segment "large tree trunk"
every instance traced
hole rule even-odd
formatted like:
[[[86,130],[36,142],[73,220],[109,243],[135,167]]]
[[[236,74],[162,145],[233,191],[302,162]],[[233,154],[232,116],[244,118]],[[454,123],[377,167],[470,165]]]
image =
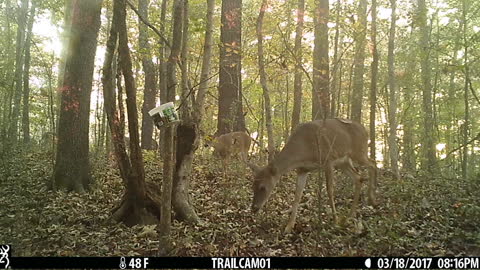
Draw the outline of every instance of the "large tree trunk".
[[[30,73],[30,68],[31,56],[30,52],[32,35],[33,35],[32,30],[35,16],[36,2],[37,1],[33,1],[30,10],[30,16],[28,20],[27,27],[27,34],[25,44],[25,60],[23,80],[23,107],[22,116],[23,142],[27,145],[30,141],[30,134],[29,111],[30,85],[29,86]]]
[[[270,162],[273,158],[274,154],[275,146],[273,135],[272,112],[270,100],[270,96],[268,86],[264,60],[263,47],[263,35],[262,31],[264,14],[267,7],[267,0],[263,0],[261,4],[259,15],[257,19],[256,32],[257,36],[258,62],[259,71],[260,77],[260,82],[262,86],[263,92],[264,104],[265,104],[264,108],[266,123],[268,142],[268,161]]]
[[[366,18],[367,0],[360,0],[358,10],[358,21],[355,42],[354,70],[353,86],[352,101],[351,116],[352,120],[362,123],[363,88],[364,78],[364,69],[366,30],[367,22]]]
[[[418,0],[418,21],[420,33],[419,47],[421,48],[420,59],[421,66],[422,88],[423,103],[424,123],[424,131],[422,143],[422,169],[430,172],[434,172],[435,160],[435,137],[433,125],[432,92],[431,94],[431,68],[430,63],[429,28],[427,25],[427,10],[425,0]]]
[[[18,120],[20,112],[20,106],[22,94],[22,80],[24,60],[25,29],[27,17],[28,5],[28,0],[22,0],[21,5],[18,12],[17,20],[18,26],[17,26],[16,49],[15,72],[14,80],[15,82],[15,88],[13,96],[13,106],[11,115],[10,119],[9,132],[9,141],[8,146],[11,147],[17,142],[18,136]]]
[[[400,178],[399,172],[398,161],[398,157],[397,134],[396,136],[397,128],[396,114],[397,112],[397,87],[395,75],[395,57],[394,53],[396,24],[396,0],[390,0],[391,4],[391,20],[389,37],[388,48],[388,71],[389,95],[389,106],[388,110],[389,124],[389,132],[388,141],[390,157],[390,162],[391,168],[396,179]]]
[[[241,93],[241,31],[242,9],[242,0],[222,0],[221,33],[220,37],[221,41],[220,56],[219,89],[219,98],[218,117],[217,130],[216,134],[219,135],[231,132],[235,129],[240,130],[239,126],[242,121],[243,115],[240,111],[242,98]],[[239,112],[242,116],[240,118]]]
[[[61,91],[61,107],[59,119],[58,144],[54,174],[54,188],[82,192],[89,186],[91,179],[89,161],[89,128],[90,94],[92,86],[94,63],[97,41],[97,36],[100,25],[101,0],[75,0],[73,6],[71,32],[65,66],[65,74]]]
[[[141,60],[145,78],[144,89],[144,97],[142,109],[142,122],[141,143],[142,149],[153,149],[152,134],[153,136],[153,122],[148,112],[155,107],[156,101],[156,81],[155,70],[151,55],[151,49],[148,40],[148,28],[139,18],[139,47],[141,55]],[[149,0],[139,0],[139,7],[138,9],[141,16],[148,21],[148,10]]]
[[[292,132],[300,122],[301,109],[302,105],[302,77],[303,73],[302,66],[302,61],[303,57],[302,52],[302,46],[303,28],[304,22],[305,4],[305,0],[298,0],[297,13],[297,22],[295,38],[295,43],[294,52],[296,56],[295,59],[295,64],[294,87],[294,96],[292,117],[291,128]]]
[[[370,119],[369,123],[370,129],[370,158],[376,161],[376,130],[375,128],[377,95],[377,85],[378,73],[379,57],[377,47],[377,12],[377,0],[372,0],[371,16],[372,18],[371,34],[372,50],[372,56],[373,60],[371,64],[371,77],[370,100]]]
[[[329,0],[315,0],[315,35],[313,59],[313,72],[312,115],[312,119],[324,119],[329,117],[330,109],[329,77],[328,36],[329,5]]]

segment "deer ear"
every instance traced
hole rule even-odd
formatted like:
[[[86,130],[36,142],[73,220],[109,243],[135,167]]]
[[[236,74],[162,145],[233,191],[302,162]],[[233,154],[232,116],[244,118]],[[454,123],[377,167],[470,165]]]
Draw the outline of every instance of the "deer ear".
[[[260,167],[252,163],[248,162],[247,163],[248,167],[250,167],[250,168],[254,173],[258,173],[260,171]]]

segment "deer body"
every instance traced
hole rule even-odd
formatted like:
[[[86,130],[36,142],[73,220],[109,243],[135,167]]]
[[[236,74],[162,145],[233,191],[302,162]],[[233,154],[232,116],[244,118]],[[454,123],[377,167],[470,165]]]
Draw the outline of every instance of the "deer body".
[[[218,157],[221,160],[223,169],[224,177],[226,174],[226,167],[228,163],[231,156],[239,154],[243,162],[247,162],[248,153],[251,143],[252,139],[247,133],[243,132],[232,132],[220,136],[211,140],[210,144],[214,149],[214,156]]]
[[[268,199],[281,176],[291,170],[297,170],[297,182],[294,202],[292,206],[290,217],[284,232],[289,233],[294,227],[297,211],[305,186],[308,173],[323,167],[327,184],[327,191],[334,221],[336,221],[336,212],[334,200],[333,182],[334,178],[334,168],[340,169],[352,178],[355,188],[354,199],[350,215],[355,215],[360,193],[362,179],[353,166],[352,160],[361,165],[368,167],[370,176],[369,183],[369,202],[374,204],[374,189],[376,174],[376,167],[374,162],[368,158],[368,136],[364,127],[360,124],[346,120],[334,119],[326,119],[309,122],[299,125],[291,135],[281,152],[263,169],[249,163],[255,174],[255,180],[253,186],[254,193],[252,209],[255,213],[262,208]]]

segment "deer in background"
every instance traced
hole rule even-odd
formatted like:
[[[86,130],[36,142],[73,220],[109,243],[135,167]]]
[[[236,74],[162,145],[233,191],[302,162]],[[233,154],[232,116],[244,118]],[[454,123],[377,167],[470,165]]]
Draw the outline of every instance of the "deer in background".
[[[220,159],[222,163],[223,171],[223,175],[225,179],[226,176],[226,167],[229,162],[231,156],[239,154],[243,162],[247,163],[248,152],[251,144],[252,138],[245,132],[232,132],[220,136],[215,138],[211,136],[206,136],[206,145],[214,147],[214,151],[213,155]]]
[[[281,176],[291,170],[296,170],[297,174],[295,197],[291,210],[290,216],[284,232],[290,233],[295,224],[297,210],[306,184],[307,177],[309,172],[322,168],[325,174],[328,196],[333,216],[333,221],[336,222],[336,212],[334,200],[334,167],[341,170],[351,177],[354,182],[354,198],[351,210],[351,216],[355,217],[356,210],[360,194],[362,178],[353,166],[352,160],[361,165],[369,168],[368,198],[370,204],[375,204],[376,168],[375,162],[368,158],[368,136],[364,127],[360,124],[349,120],[335,119],[328,119],[309,122],[299,125],[291,135],[281,152],[266,166],[262,168],[248,162],[255,175],[253,186],[253,199],[252,210],[255,214],[265,205]]]

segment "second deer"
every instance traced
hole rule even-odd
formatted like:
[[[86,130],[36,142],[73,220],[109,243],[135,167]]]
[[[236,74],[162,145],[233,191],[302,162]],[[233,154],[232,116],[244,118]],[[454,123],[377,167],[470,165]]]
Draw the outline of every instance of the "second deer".
[[[226,167],[229,162],[230,158],[234,155],[240,155],[243,162],[247,162],[248,153],[251,143],[252,139],[247,133],[243,132],[232,132],[220,136],[215,138],[210,137],[206,139],[206,145],[214,147],[214,155],[221,160],[223,169],[223,176],[226,177]]]
[[[291,170],[296,170],[298,179],[296,185],[295,198],[292,206],[289,220],[285,229],[285,233],[290,233],[295,224],[297,210],[305,187],[308,173],[319,168],[324,170],[329,201],[332,210],[334,223],[336,219],[336,212],[334,200],[334,168],[340,169],[352,178],[354,182],[354,198],[351,210],[351,216],[355,216],[357,206],[360,194],[362,178],[352,164],[352,160],[361,165],[368,167],[370,176],[368,196],[370,204],[374,204],[374,196],[376,181],[376,166],[374,161],[368,158],[368,136],[364,127],[360,124],[349,120],[335,119],[313,121],[299,125],[289,138],[283,149],[267,166],[260,168],[253,164],[248,163],[255,175],[253,186],[253,201],[252,208],[253,212],[257,212],[265,205],[281,176]]]

